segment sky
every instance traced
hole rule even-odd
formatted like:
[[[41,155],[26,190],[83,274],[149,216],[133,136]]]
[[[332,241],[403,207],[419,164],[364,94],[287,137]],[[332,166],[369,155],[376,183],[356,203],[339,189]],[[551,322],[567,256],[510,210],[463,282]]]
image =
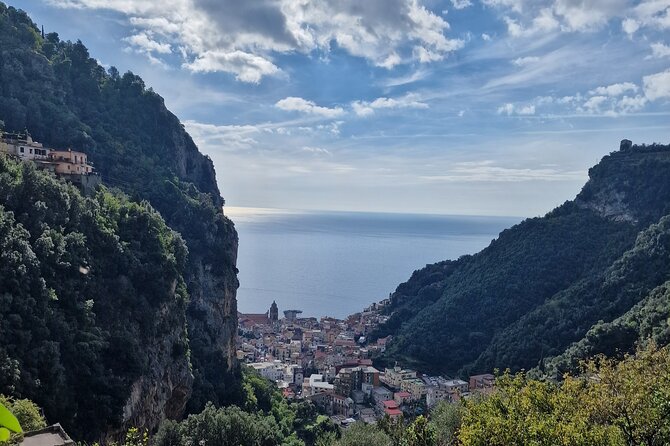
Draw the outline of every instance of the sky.
[[[670,142],[670,0],[158,0],[10,0],[9,4],[26,10],[37,23],[69,40],[81,39],[101,64],[141,75],[181,120],[202,151],[213,159],[220,187],[228,205],[246,207],[482,215],[534,216],[543,214],[578,193],[590,167],[627,137],[637,143]]]

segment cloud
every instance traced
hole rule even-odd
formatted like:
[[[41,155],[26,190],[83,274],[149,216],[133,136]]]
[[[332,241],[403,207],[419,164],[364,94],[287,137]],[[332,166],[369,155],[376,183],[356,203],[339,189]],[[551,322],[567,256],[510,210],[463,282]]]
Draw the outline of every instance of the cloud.
[[[196,143],[200,146],[212,146],[224,149],[247,149],[257,144],[257,140],[250,135],[259,134],[261,129],[252,125],[216,125],[197,122],[197,121],[188,120],[183,122],[185,127]]]
[[[340,107],[330,108],[316,105],[313,101],[309,101],[298,97],[288,97],[278,101],[274,106],[280,109],[287,111],[298,111],[303,113],[322,116],[328,118],[334,118],[344,114],[344,110]]]
[[[630,35],[632,35],[641,28],[645,27],[660,30],[670,29],[670,3],[666,0],[642,0],[633,8],[626,13],[627,17],[623,20],[622,25],[623,30]]]
[[[670,98],[670,69],[663,72],[658,73],[646,76],[643,79],[643,86],[645,97],[652,101],[659,99],[663,99]]]
[[[607,86],[602,86],[588,92],[591,95],[620,96],[625,93],[630,91],[634,93],[638,91],[638,86],[633,83],[629,82],[625,82],[623,83],[618,83]]]
[[[531,56],[527,56],[529,57],[520,57],[512,61],[513,64],[519,66],[523,66],[531,64],[539,61],[539,57]]]
[[[154,46],[153,53],[163,51],[170,47],[180,49],[183,59],[182,67],[197,72],[221,71],[231,73],[241,82],[259,83],[265,76],[277,74],[281,69],[273,62],[278,55],[295,53],[310,54],[314,52],[328,53],[334,45],[354,56],[363,58],[373,65],[389,69],[401,64],[434,62],[463,47],[464,41],[446,37],[449,25],[444,18],[428,9],[418,0],[323,0],[316,2],[297,0],[261,0],[241,2],[237,0],[164,0],[158,3],[141,0],[47,0],[53,5],[61,8],[104,9],[121,13],[135,29],[135,39],[144,39],[139,44]],[[153,43],[147,41],[152,36],[161,37]]]
[[[659,58],[670,57],[670,46],[667,45],[661,42],[657,42],[650,45],[652,51],[652,55],[651,57],[655,58]]]
[[[515,182],[538,181],[563,181],[578,180],[584,178],[584,172],[578,171],[564,171],[553,168],[514,168],[498,166],[491,159],[479,162],[468,162],[458,163],[444,175],[424,175],[419,178],[431,182]]]
[[[491,40],[491,36],[490,35],[486,33],[482,33],[481,36],[482,40],[486,41],[490,41]]]
[[[420,101],[418,95],[410,93],[404,96],[397,98],[380,97],[371,102],[365,101],[355,101],[351,103],[352,108],[357,115],[363,117],[371,115],[378,109],[397,109],[406,108],[425,109],[429,108],[428,104]]]
[[[130,44],[133,47],[143,52],[151,53],[153,52],[161,54],[168,54],[172,52],[170,44],[166,43],[161,43],[154,40],[145,32],[144,32],[124,38],[123,40]]]
[[[469,7],[473,5],[471,0],[451,0],[451,2],[454,8],[460,10],[460,9],[464,9]]]
[[[543,33],[559,31],[566,32],[588,32],[600,29],[612,19],[621,16],[626,10],[631,0],[543,0],[539,1],[521,0],[483,0],[485,5],[500,9],[504,12],[503,19],[507,26],[509,34],[514,37],[527,37]]]
[[[332,156],[332,154],[329,150],[322,148],[318,147],[304,146],[302,149],[302,151],[314,154],[321,155],[325,155]]]
[[[183,66],[194,72],[200,72],[204,73],[222,71],[235,74],[237,80],[250,83],[259,83],[263,76],[274,75],[280,71],[278,67],[268,60],[263,57],[241,51],[224,52],[220,51],[208,51],[200,54],[196,59],[189,63],[184,63]]]
[[[497,111],[498,114],[505,114],[509,116],[514,115],[522,115],[526,116],[530,115],[534,115],[536,111],[535,105],[518,106],[511,103],[506,103],[498,108]]]

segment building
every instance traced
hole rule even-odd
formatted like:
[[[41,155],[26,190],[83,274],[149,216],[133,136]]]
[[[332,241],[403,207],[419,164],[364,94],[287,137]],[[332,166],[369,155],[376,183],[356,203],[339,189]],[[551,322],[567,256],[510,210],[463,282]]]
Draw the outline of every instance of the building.
[[[391,418],[394,419],[398,418],[402,416],[402,412],[399,408],[399,406],[396,401],[392,400],[384,401],[382,403],[383,410],[383,414],[387,415]]]
[[[284,367],[283,375],[282,380],[290,385],[302,385],[303,381],[303,371],[302,367],[296,364],[289,364]]]
[[[444,385],[449,393],[456,393],[463,394],[468,392],[469,387],[468,383],[462,380],[456,379],[447,380]]]
[[[71,439],[61,426],[59,423],[39,430],[28,432],[23,435],[23,440],[18,444],[21,446],[74,446],[75,442]]]
[[[402,392],[396,392],[393,397],[394,401],[400,406],[407,403],[411,402],[413,398],[411,393],[404,391],[400,391]]]
[[[418,401],[422,399],[426,394],[426,388],[425,384],[422,379],[416,378],[411,378],[409,379],[405,379],[401,381],[400,390],[410,393],[412,401]]]
[[[384,383],[396,389],[400,389],[402,381],[412,379],[417,377],[416,371],[407,369],[403,369],[397,366],[391,369],[387,368],[386,367],[384,376],[380,378]]]
[[[274,361],[272,362],[251,363],[247,365],[252,368],[258,372],[261,376],[274,382],[282,380],[284,372],[284,368],[279,361]]]
[[[270,308],[269,313],[269,318],[271,323],[276,323],[278,320],[278,307],[275,301],[273,301]]]
[[[308,378],[304,378],[303,381],[303,388],[302,386],[303,395],[308,396],[312,396],[321,393],[330,392],[334,391],[334,385],[329,383],[325,381],[323,375],[317,374],[313,374]]]
[[[372,389],[371,394],[372,398],[377,404],[381,404],[383,401],[387,401],[393,399],[393,394],[390,390],[385,387],[376,387]]]
[[[83,152],[68,150],[56,150],[44,147],[41,143],[35,142],[27,132],[23,135],[3,133],[0,132],[0,152],[20,159],[24,161],[32,161],[38,168],[49,171],[79,186],[86,193],[90,193],[101,183],[101,179],[95,172],[88,160],[87,155]]]
[[[284,313],[285,318],[289,321],[294,321],[297,319],[298,315],[302,313],[302,310],[285,310]]]
[[[335,377],[334,382],[337,392],[343,395],[350,395],[354,391],[361,390],[363,384],[373,385],[371,386],[379,386],[379,371],[371,366],[357,367],[349,367],[341,368]]]
[[[470,376],[469,381],[469,387],[470,391],[475,391],[479,389],[486,389],[493,388],[495,384],[495,376],[491,374],[482,374]]]
[[[268,313],[262,314],[243,314],[238,312],[238,323],[241,328],[249,330],[261,326],[270,326],[270,319]]]

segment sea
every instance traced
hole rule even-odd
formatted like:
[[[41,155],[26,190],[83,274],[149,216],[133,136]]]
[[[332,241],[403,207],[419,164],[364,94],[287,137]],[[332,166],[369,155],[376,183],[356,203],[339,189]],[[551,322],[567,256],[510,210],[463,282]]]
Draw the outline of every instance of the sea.
[[[317,317],[328,316],[343,318],[389,296],[399,284],[408,280],[413,271],[435,262],[475,253],[486,247],[504,229],[521,221],[521,217],[496,217],[325,211],[299,211],[275,209],[227,207],[223,210],[234,222],[239,235],[238,265],[240,286],[237,295],[239,311],[243,313],[265,313],[275,300],[281,315],[284,310],[302,310],[302,317]]]

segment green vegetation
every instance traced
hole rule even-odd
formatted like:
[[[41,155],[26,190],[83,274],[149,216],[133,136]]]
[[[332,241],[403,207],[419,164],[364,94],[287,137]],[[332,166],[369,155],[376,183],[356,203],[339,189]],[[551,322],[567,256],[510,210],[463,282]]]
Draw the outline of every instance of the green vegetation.
[[[668,290],[664,285],[670,278],[670,255],[668,251],[668,220],[661,218],[670,211],[670,146],[651,145],[611,154],[590,170],[591,178],[575,201],[567,202],[542,218],[529,219],[504,232],[487,248],[475,255],[431,265],[414,273],[408,282],[400,285],[391,297],[390,318],[372,337],[393,335],[394,339],[379,362],[383,365],[397,360],[423,370],[463,375],[473,372],[487,372],[497,368],[517,370],[534,368],[558,376],[578,364],[579,359],[598,353],[615,354],[616,350],[631,351],[639,339],[649,335],[663,343],[668,341],[667,321],[670,309],[661,296]]]
[[[224,216],[221,208],[223,201],[219,193],[211,160],[200,153],[181,123],[165,106],[162,98],[145,85],[141,78],[129,72],[122,74],[115,68],[103,69],[80,42],[61,41],[56,33],[48,33],[43,39],[38,28],[25,13],[0,2],[0,119],[9,133],[29,130],[34,139],[54,148],[72,148],[86,152],[106,184],[119,188],[136,201],[146,200],[160,213],[169,227],[181,234],[188,247],[189,255],[182,275],[190,297],[186,314],[189,323],[190,357],[194,381],[188,410],[200,411],[208,400],[220,404],[230,402],[238,390],[240,375],[230,362],[234,349],[236,318],[235,292],[237,285],[235,262],[237,247],[237,236],[232,222]],[[3,374],[0,378],[0,391],[7,388],[2,385]]]
[[[25,399],[13,399],[0,395],[0,443],[8,441],[13,442],[16,438],[20,439],[22,434],[25,432],[42,428],[46,426],[45,421],[38,407],[32,401]]]
[[[324,436],[337,434],[337,428],[328,417],[319,415],[313,406],[306,402],[290,403],[282,397],[281,392],[270,382],[252,371],[244,369],[243,378],[243,386],[247,394],[242,408],[235,406],[220,408],[208,403],[202,412],[190,415],[182,422],[164,421],[151,441],[151,446],[183,446],[197,444],[214,444],[224,446],[272,446],[276,445],[295,446],[314,445]]]
[[[566,375],[561,382],[532,380],[523,373],[511,374],[507,372],[497,378],[495,391],[488,396],[478,395],[459,404],[441,403],[429,413],[429,418],[419,417],[409,424],[384,419],[375,427],[358,424],[346,430],[340,440],[324,438],[319,444],[325,446],[449,446],[453,445],[468,446],[554,445],[577,446],[657,446],[670,444],[670,351],[668,347],[660,349],[650,342],[649,346],[619,360],[608,359],[602,356],[582,364],[582,373],[578,375]]]
[[[147,203],[132,202],[124,195],[103,189],[93,198],[83,198],[76,188],[35,169],[32,164],[16,162],[0,157],[0,331],[0,388],[3,393],[29,398],[44,408],[47,418],[60,421],[75,437],[90,438],[117,425],[132,382],[149,368],[149,359],[143,352],[168,333],[175,341],[174,361],[188,365],[185,311],[188,297],[183,277],[187,250],[180,236],[169,228],[157,212]],[[170,317],[159,316],[168,309]]]

